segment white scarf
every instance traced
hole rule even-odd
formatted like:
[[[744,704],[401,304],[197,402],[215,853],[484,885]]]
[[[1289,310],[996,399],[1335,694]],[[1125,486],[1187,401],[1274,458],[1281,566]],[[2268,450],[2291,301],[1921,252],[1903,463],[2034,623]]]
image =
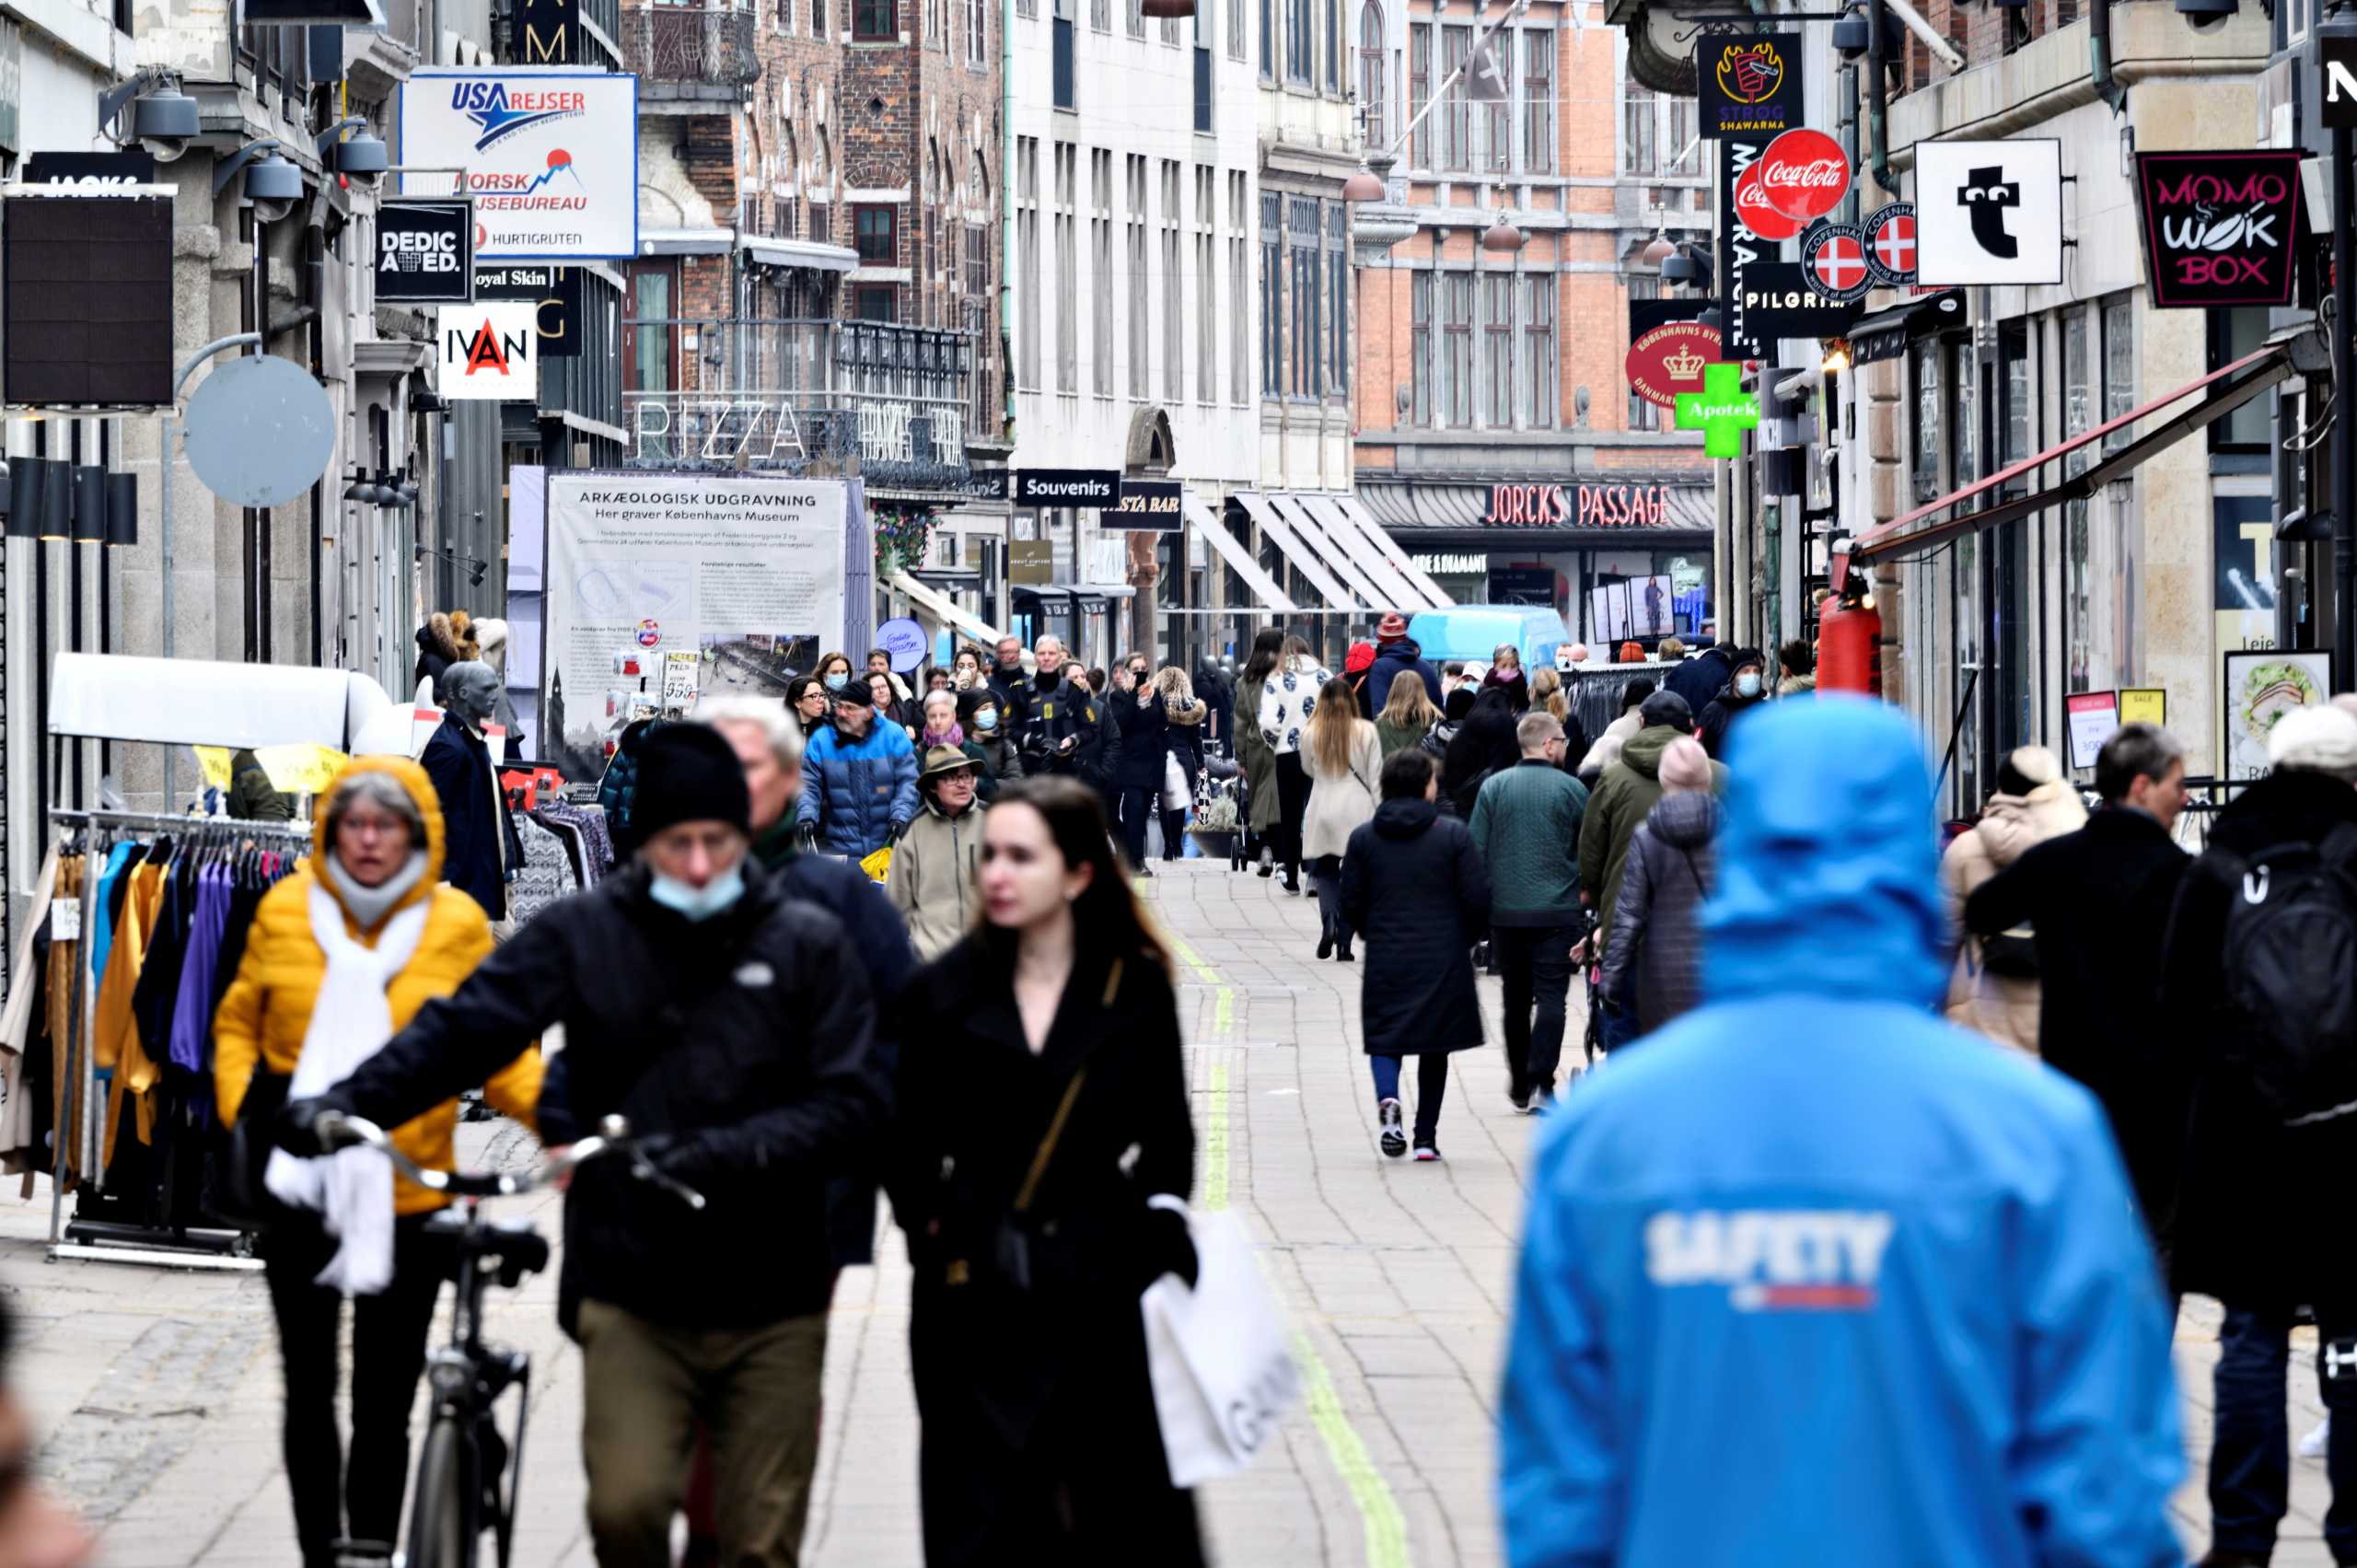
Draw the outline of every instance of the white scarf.
[[[385,1044],[393,1033],[387,987],[411,958],[422,936],[431,900],[422,900],[390,916],[373,951],[346,934],[343,909],[326,888],[314,881],[308,891],[309,924],[327,961],[288,1093],[290,1102],[319,1096],[348,1077]],[[393,1174],[389,1159],[378,1150],[355,1146],[321,1158],[299,1159],[280,1149],[271,1153],[264,1183],[274,1196],[293,1207],[319,1211],[341,1246],[313,1283],[356,1295],[378,1295],[392,1278]]]

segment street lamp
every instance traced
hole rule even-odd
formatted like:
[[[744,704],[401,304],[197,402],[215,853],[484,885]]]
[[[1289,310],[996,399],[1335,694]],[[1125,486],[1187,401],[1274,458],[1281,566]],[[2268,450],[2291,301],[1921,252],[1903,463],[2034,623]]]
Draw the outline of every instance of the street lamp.
[[[1387,193],[1385,180],[1369,168],[1363,167],[1345,180],[1341,192],[1342,198],[1347,202],[1362,203],[1383,201]]]
[[[1527,241],[1522,232],[1508,222],[1502,211],[1492,226],[1483,232],[1480,240],[1481,250],[1493,253],[1512,254],[1519,251]]]
[[[390,167],[387,145],[368,130],[366,116],[353,115],[326,129],[316,141],[315,149],[324,168],[373,187]],[[357,134],[340,141],[336,139],[344,130],[357,128]]]
[[[303,195],[303,174],[297,167],[275,153],[280,144],[275,138],[265,138],[248,145],[218,165],[214,180],[214,194],[218,198],[242,169],[245,178],[244,196],[261,224],[277,223],[290,215]]]
[[[179,158],[201,132],[197,101],[180,92],[175,75],[151,67],[140,71],[128,80],[99,94],[99,122],[115,141],[136,140],[160,163]],[[132,110],[129,126],[117,123],[126,106]]]

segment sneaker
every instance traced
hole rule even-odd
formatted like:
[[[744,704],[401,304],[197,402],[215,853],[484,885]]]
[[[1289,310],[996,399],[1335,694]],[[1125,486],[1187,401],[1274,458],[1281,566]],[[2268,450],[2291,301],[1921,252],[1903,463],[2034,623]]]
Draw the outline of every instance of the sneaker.
[[[1153,878],[1156,874],[1150,865],[1141,864],[1137,868],[1137,875],[1142,878]]]
[[[1271,877],[1275,869],[1271,850],[1264,846],[1260,853],[1257,874],[1260,877],[1266,878]]]
[[[2300,1458],[2313,1459],[2325,1458],[2328,1454],[2329,1439],[2329,1415],[2301,1438],[2296,1448]]]
[[[1380,1124],[1379,1145],[1385,1156],[1397,1159],[1405,1152],[1407,1145],[1400,1102],[1395,1098],[1387,1098],[1379,1102],[1379,1119]]]
[[[1550,1088],[1540,1088],[1532,1096],[1527,1109],[1528,1115],[1542,1116],[1550,1113],[1555,1106],[1555,1096]]]
[[[1442,1156],[1434,1142],[1423,1142],[1416,1144],[1413,1153],[1413,1159],[1418,1162],[1439,1162]]]
[[[1304,890],[1298,878],[1290,878],[1282,884],[1283,891],[1290,896],[1300,896]]]

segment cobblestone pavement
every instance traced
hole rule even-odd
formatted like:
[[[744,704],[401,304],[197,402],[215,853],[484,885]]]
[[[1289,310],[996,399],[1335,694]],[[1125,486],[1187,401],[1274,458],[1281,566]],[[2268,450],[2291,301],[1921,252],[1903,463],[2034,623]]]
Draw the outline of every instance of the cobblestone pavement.
[[[1497,1048],[1454,1057],[1439,1166],[1380,1160],[1373,1147],[1372,1100],[1356,1033],[1358,967],[1314,961],[1315,902],[1211,862],[1188,862],[1146,884],[1177,936],[1200,1151],[1198,1201],[1235,1207],[1260,1240],[1297,1330],[1309,1393],[1258,1469],[1202,1494],[1217,1562],[1228,1568],[1298,1568],[1308,1562],[1376,1568],[1485,1568],[1503,1560],[1493,1512],[1492,1417],[1527,1152],[1535,1123],[1510,1112]],[[295,1555],[277,1439],[279,1381],[266,1296],[260,1276],[41,1260],[49,1194],[0,1205],[0,1282],[29,1322],[16,1377],[36,1413],[47,1469],[104,1528],[102,1561],[114,1567],[287,1565]],[[916,1423],[905,1358],[909,1272],[888,1236],[884,1267],[847,1272],[833,1312],[826,1377],[825,1439],[805,1560],[824,1568],[915,1568],[920,1557],[914,1480]],[[577,1453],[579,1358],[554,1329],[552,1274],[494,1305],[494,1333],[534,1352],[539,1371],[516,1561],[526,1568],[588,1564]],[[2194,1456],[2205,1454],[2217,1311],[2190,1302],[2177,1343]],[[2327,1497],[2320,1462],[2296,1461],[2293,1511],[2275,1562],[2292,1568],[2329,1562],[2317,1537]],[[461,1139],[470,1161],[524,1156],[514,1129],[467,1126]],[[2178,1524],[2190,1548],[2201,1545],[2206,1516],[2198,1479],[2178,1497]],[[2293,1432],[2311,1427],[2321,1411],[2310,1369],[2294,1372]],[[557,1199],[508,1204],[554,1234]],[[1494,1040],[1497,987],[1484,981]]]

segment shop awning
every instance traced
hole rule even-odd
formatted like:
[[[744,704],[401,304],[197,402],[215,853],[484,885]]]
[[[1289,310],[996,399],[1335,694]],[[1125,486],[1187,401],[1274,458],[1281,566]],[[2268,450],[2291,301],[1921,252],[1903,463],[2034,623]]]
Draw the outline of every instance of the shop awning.
[[[1001,633],[961,607],[952,598],[901,571],[888,575],[885,580],[888,587],[902,594],[942,623],[955,627],[986,645],[995,645],[1001,638]]]
[[[1966,319],[1963,289],[1954,288],[1915,298],[1860,319],[1848,332],[1853,366],[1898,358],[1913,340],[1953,327],[1963,327]]]
[[[1350,589],[1354,598],[1370,609],[1394,608],[1399,595],[1381,586],[1355,562],[1340,541],[1329,537],[1321,518],[1308,510],[1299,496],[1289,493],[1268,493],[1266,499],[1280,512],[1297,535],[1305,540]]]
[[[1191,495],[1182,494],[1182,508],[1190,525],[1243,580],[1268,610],[1293,612],[1299,608],[1260,565],[1245,544],[1229,533],[1219,516],[1206,503]]]
[[[737,237],[737,249],[752,264],[846,274],[859,264],[857,252],[853,249],[812,241],[741,234]]]
[[[1298,505],[1320,523],[1329,540],[1344,552],[1383,596],[1381,605],[1411,614],[1433,606],[1425,597],[1358,528],[1331,495],[1302,492],[1295,497]]]
[[[2293,372],[2294,348],[2305,363],[2315,328],[2301,337],[2271,344],[2165,395],[1873,529],[1834,556],[1831,578],[1837,591],[1842,587],[1848,564],[1910,559],[1967,535],[2010,523],[2033,513],[2087,498],[2103,485],[2134,470],[2151,456],[2235,411]],[[1986,508],[1934,522],[1923,521],[1978,495],[2023,479],[2037,486],[2036,471],[2207,389],[2208,395],[2076,475]],[[2319,337],[2313,347],[2318,362],[2325,353]]]
[[[1393,567],[1395,571],[1434,608],[1452,608],[1455,602],[1432,578],[1415,566],[1411,558],[1377,522],[1353,494],[1333,496],[1330,503]]]
[[[735,247],[736,236],[732,230],[716,227],[696,228],[642,228],[639,233],[639,251],[643,256],[726,255]]]
[[[1325,600],[1328,608],[1350,610],[1362,608],[1328,569],[1315,550],[1308,545],[1261,493],[1238,492],[1235,498],[1241,503],[1283,555],[1307,578]]]

